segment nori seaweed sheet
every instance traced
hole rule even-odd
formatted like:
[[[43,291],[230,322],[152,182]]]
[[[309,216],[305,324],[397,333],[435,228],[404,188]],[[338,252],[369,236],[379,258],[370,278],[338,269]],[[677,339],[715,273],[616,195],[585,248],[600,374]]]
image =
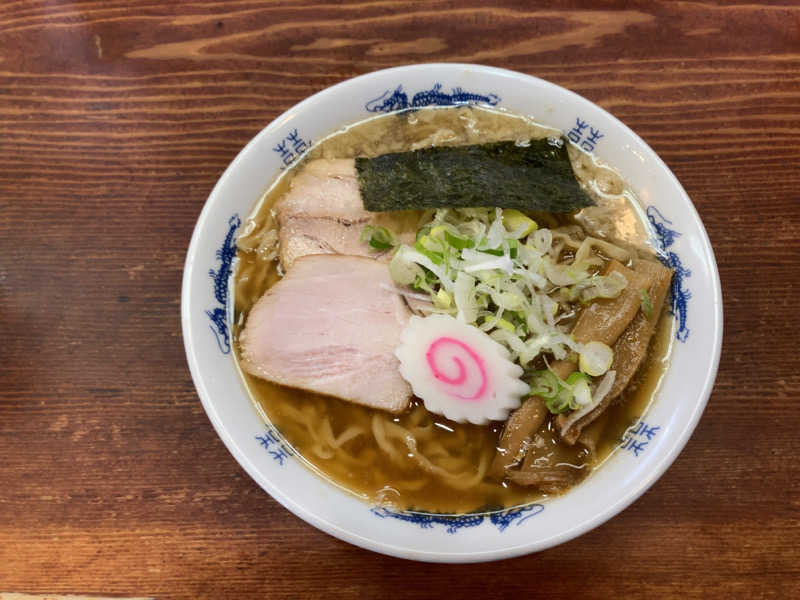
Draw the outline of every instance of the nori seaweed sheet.
[[[355,162],[363,203],[368,212],[449,207],[476,207],[489,206],[522,210],[566,213],[594,204],[576,180],[567,152],[567,140],[562,137],[531,140],[529,145],[521,146],[513,142],[499,142],[476,145],[426,148],[408,152],[386,154],[373,158],[356,158]]]

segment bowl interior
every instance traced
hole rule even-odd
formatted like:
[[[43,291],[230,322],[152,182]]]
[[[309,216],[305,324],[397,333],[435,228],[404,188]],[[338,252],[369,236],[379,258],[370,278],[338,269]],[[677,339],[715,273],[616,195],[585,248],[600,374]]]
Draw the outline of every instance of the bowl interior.
[[[214,427],[237,461],[274,498],[309,523],[344,540],[383,553],[420,560],[458,562],[499,559],[547,548],[587,531],[619,512],[648,488],[674,460],[690,436],[704,408],[716,374],[722,336],[722,304],[716,264],[705,230],[688,196],[668,168],[640,138],[604,110],[567,90],[528,75],[476,65],[435,64],[400,67],[365,75],[327,89],[293,107],[260,132],[238,155],[216,184],[198,220],[186,259],[182,298],[182,326],[188,361],[198,393]],[[657,235],[667,260],[676,271],[671,307],[677,321],[676,342],[663,384],[649,410],[626,433],[616,451],[603,466],[563,496],[493,514],[451,516],[399,513],[371,507],[315,475],[302,465],[276,429],[264,422],[253,406],[236,371],[230,345],[230,310],[227,287],[235,254],[235,238],[251,208],[277,175],[311,145],[340,127],[382,112],[421,106],[454,104],[476,102],[504,108],[562,130],[571,140],[618,170],[635,190]]]

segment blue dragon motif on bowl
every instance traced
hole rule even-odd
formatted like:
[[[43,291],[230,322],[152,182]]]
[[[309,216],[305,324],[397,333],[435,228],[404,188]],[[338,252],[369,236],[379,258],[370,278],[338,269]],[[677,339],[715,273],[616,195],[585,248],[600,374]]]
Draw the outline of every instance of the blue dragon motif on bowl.
[[[481,525],[487,518],[501,532],[505,531],[515,520],[517,525],[540,513],[545,509],[543,504],[530,504],[524,506],[516,507],[502,511],[487,513],[472,513],[460,515],[453,515],[407,511],[395,511],[382,507],[371,508],[371,512],[381,518],[391,518],[416,524],[423,529],[429,529],[438,524],[446,526],[446,533],[453,534],[461,529],[475,527]]]
[[[228,355],[231,349],[227,310],[228,306],[228,284],[232,271],[232,265],[236,255],[235,233],[241,224],[238,214],[234,214],[228,221],[228,231],[220,248],[216,251],[215,256],[220,263],[218,270],[210,269],[209,274],[213,282],[214,296],[218,304],[213,309],[204,311],[212,323],[209,326],[216,339],[221,352]]]
[[[390,112],[412,108],[419,108],[429,106],[449,106],[461,104],[487,104],[495,107],[500,101],[500,97],[493,93],[483,94],[467,91],[459,87],[452,88],[451,93],[442,92],[442,83],[436,83],[431,89],[419,91],[410,100],[402,85],[398,85],[394,90],[387,90],[379,96],[365,103],[365,109],[370,113]]]
[[[691,276],[691,270],[684,267],[679,256],[673,251],[669,249],[681,235],[678,231],[671,229],[666,225],[672,225],[672,221],[666,219],[658,209],[651,205],[646,210],[647,216],[654,230],[659,253],[659,258],[664,265],[673,269],[674,273],[670,289],[670,313],[678,319],[678,330],[675,335],[679,341],[686,342],[690,333],[687,323],[688,301],[691,297],[690,291],[684,287],[685,279]]]

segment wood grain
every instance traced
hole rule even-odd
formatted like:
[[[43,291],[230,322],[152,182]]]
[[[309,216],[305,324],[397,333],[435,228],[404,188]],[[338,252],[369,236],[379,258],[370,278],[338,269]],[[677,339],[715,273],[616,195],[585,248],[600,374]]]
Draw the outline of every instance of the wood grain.
[[[713,597],[786,598],[800,596],[800,472],[796,454],[800,391],[794,322],[800,281],[800,8],[793,2],[560,2],[557,7],[528,2],[304,2],[116,0],[45,2],[10,0],[0,6],[0,469],[0,590],[9,592],[197,598],[460,597]],[[693,199],[715,248],[724,290],[725,338],[719,377],[707,411],[684,452],[659,482],[623,514],[579,539],[533,556],[475,566],[424,565],[371,554],[325,535],[286,512],[243,473],[216,436],[198,401],[185,363],[179,326],[180,283],[185,252],[195,219],[218,176],[243,145],[269,121],[298,101],[346,78],[387,66],[428,61],[480,62],[534,74],[574,90],[614,113],[662,155]]]

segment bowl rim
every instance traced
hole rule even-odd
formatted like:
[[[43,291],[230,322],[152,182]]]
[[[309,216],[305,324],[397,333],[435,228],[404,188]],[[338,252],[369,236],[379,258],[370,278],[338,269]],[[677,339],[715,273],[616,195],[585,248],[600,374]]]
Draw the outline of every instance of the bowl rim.
[[[237,154],[214,185],[196,221],[186,255],[181,292],[181,321],[185,352],[194,385],[209,420],[230,453],[256,483],[293,514],[315,527],[346,542],[380,553],[402,558],[432,562],[463,563],[505,559],[543,550],[573,539],[606,522],[629,506],[657,481],[675,460],[688,442],[706,406],[714,385],[720,360],[723,336],[723,310],[720,280],[715,256],[704,225],[692,201],[672,171],[639,135],[602,107],[574,92],[539,77],[516,71],[484,65],[455,63],[421,63],[381,69],[350,78],[323,89],[287,109],[258,132]],[[690,218],[696,223],[704,255],[710,257],[712,278],[705,282],[711,291],[713,311],[711,361],[710,366],[696,394],[694,409],[667,450],[661,452],[646,475],[637,479],[635,486],[612,503],[577,525],[543,539],[493,550],[461,552],[425,551],[368,539],[331,522],[299,505],[268,478],[263,477],[244,449],[224,425],[201,373],[189,312],[192,279],[202,231],[221,188],[233,177],[246,156],[259,141],[281,127],[297,113],[346,87],[354,86],[379,74],[423,72],[432,68],[459,69],[526,80],[537,85],[546,87],[575,101],[591,104],[625,134],[633,139],[648,152],[648,157],[659,169],[664,171],[691,211]]]

